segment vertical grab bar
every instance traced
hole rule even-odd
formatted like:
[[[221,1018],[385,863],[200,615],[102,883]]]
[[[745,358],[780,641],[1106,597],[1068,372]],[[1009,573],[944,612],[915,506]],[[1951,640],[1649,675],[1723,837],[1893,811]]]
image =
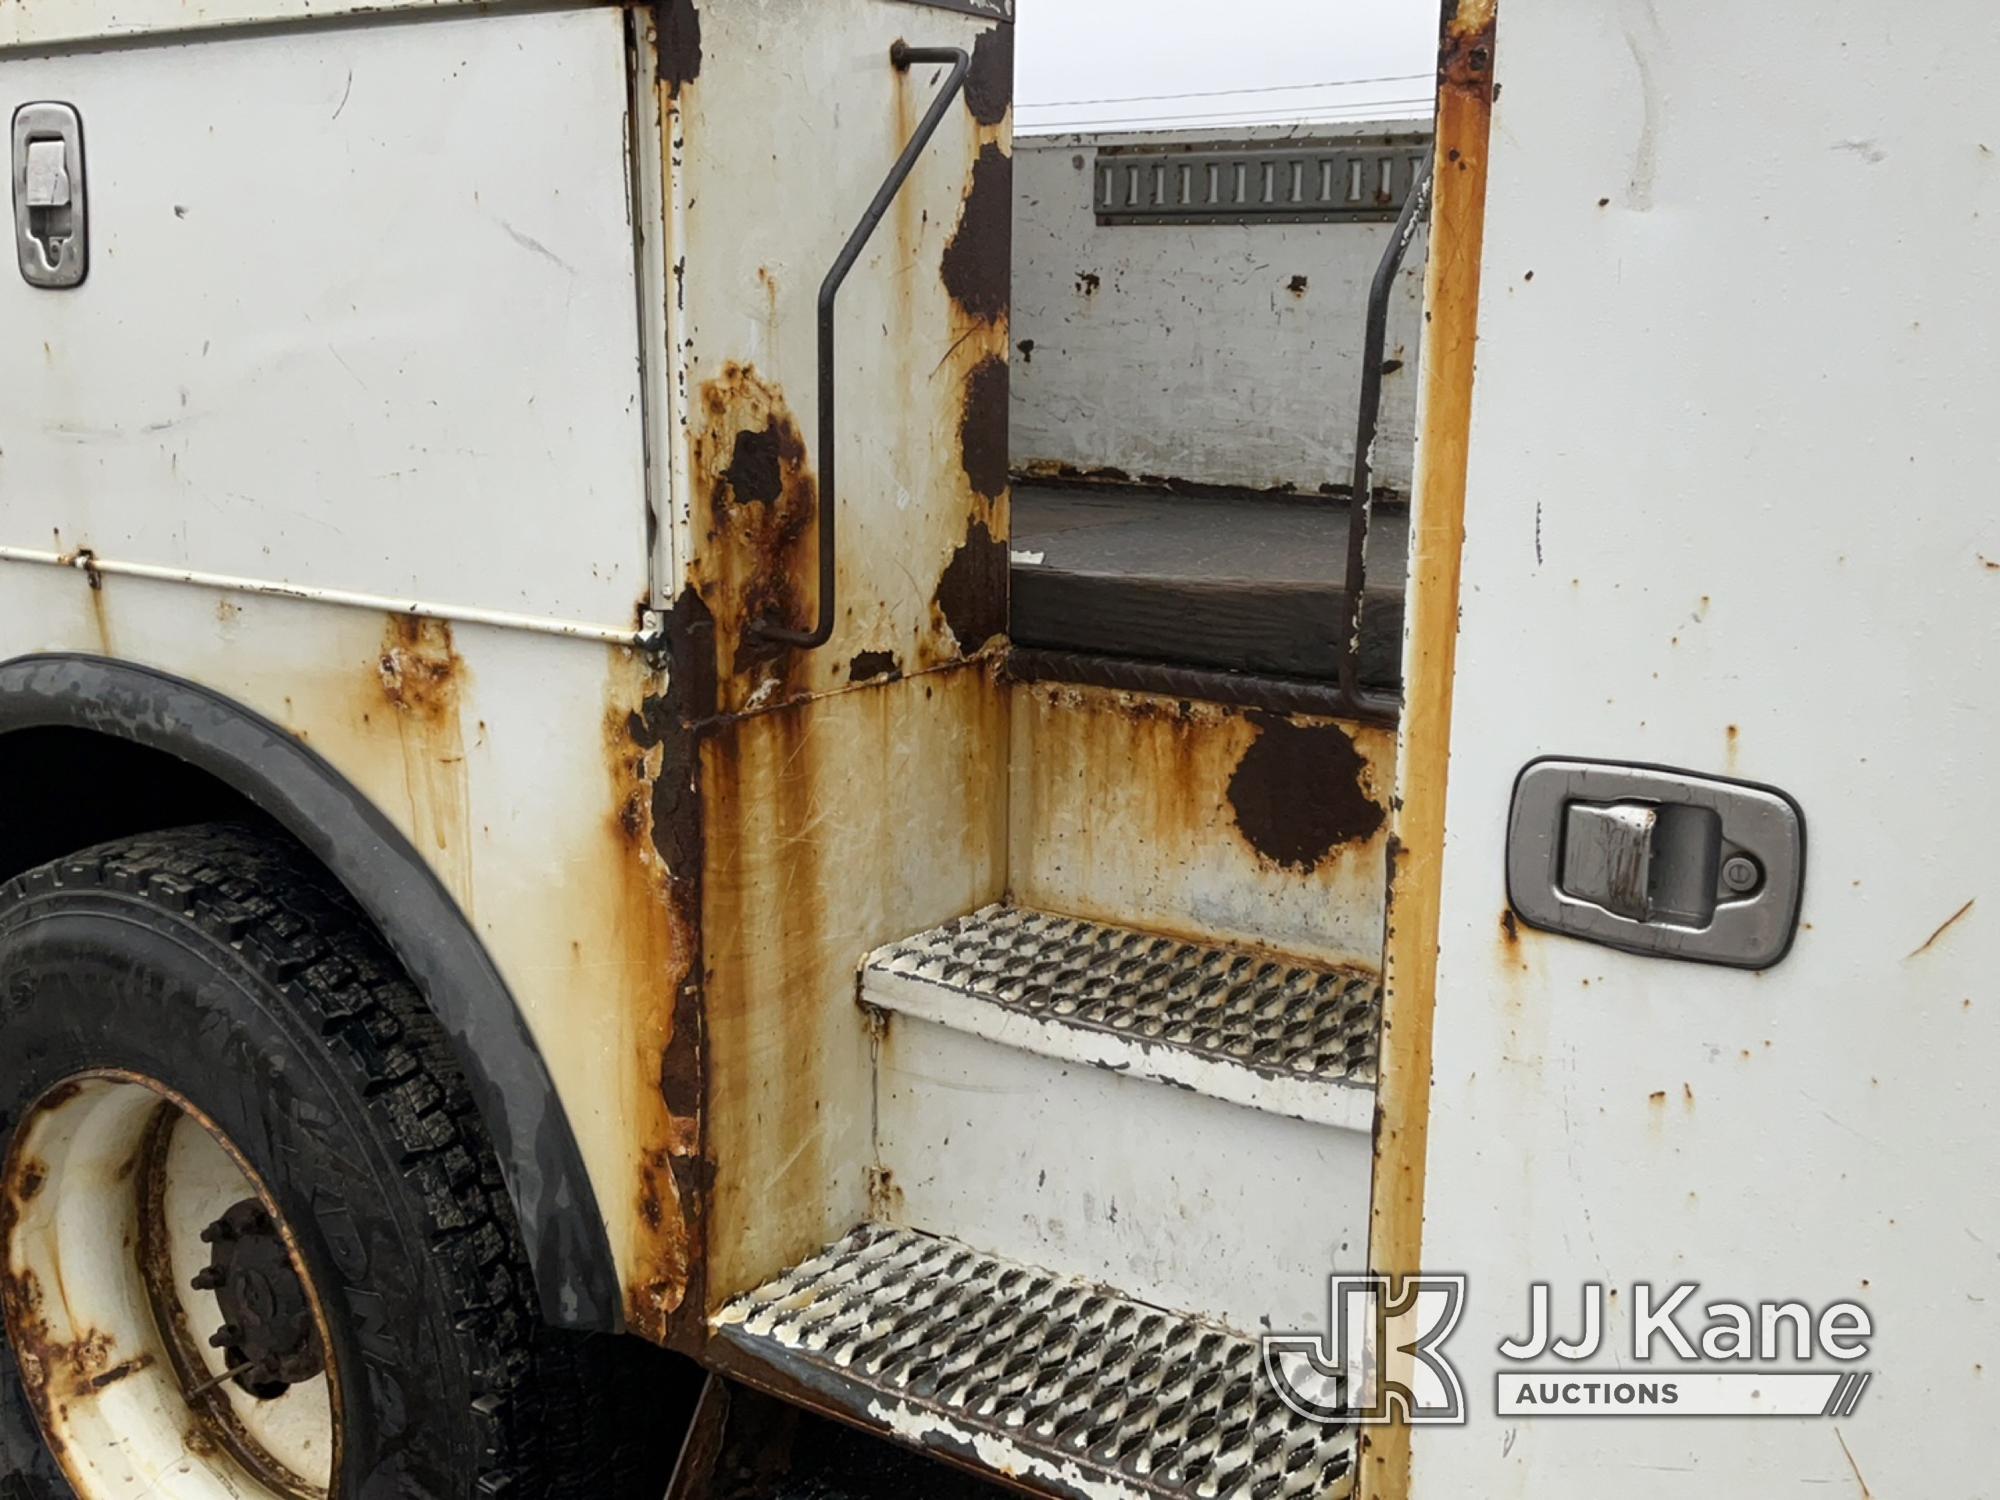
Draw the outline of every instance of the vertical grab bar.
[[[960,92],[970,67],[970,53],[959,47],[912,47],[899,39],[890,50],[890,62],[900,73],[917,64],[951,64],[950,74],[822,283],[818,299],[818,456],[819,482],[818,614],[815,626],[806,631],[769,618],[752,621],[748,631],[758,639],[803,650],[819,647],[830,639],[836,620],[836,430],[835,305],[839,290]]]
[[[1379,421],[1389,302],[1398,272],[1428,206],[1433,180],[1428,167],[1408,195],[1374,275],[1368,300],[1352,483],[1345,587],[1350,610],[1339,669],[1340,692],[1351,710],[1360,699],[1359,669],[1366,575],[1365,553],[1372,512],[1373,447]]]

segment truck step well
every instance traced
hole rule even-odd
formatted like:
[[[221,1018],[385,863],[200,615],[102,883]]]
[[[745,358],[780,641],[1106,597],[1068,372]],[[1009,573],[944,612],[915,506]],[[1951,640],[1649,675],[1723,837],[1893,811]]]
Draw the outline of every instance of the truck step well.
[[[1332,968],[1239,948],[1212,945],[1022,907],[994,905],[879,950],[863,965],[863,1003],[891,1012],[909,1014],[1026,1050],[1175,1084],[1230,1101],[1348,1129],[1371,1128],[1381,981],[1365,970]]]
[[[816,1400],[911,1444],[969,1459],[1044,1493],[1068,1496],[1282,1500],[1350,1494],[1355,1458],[1355,1428],[1314,1423],[1286,1408],[1264,1377],[1258,1343],[1242,1334],[1122,1298],[1106,1288],[995,1259],[954,1241],[906,1230],[867,1225],[727,1307],[715,1319],[717,1337],[743,1378],[806,1387]]]

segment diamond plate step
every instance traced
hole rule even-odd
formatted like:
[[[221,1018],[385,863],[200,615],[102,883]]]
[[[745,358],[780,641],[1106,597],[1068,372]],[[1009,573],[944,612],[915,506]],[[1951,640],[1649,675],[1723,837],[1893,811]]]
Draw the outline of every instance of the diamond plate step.
[[[912,1445],[947,1451],[1055,1495],[1189,1500],[1335,1500],[1352,1492],[1355,1429],[1316,1424],[1287,1409],[1264,1378],[1258,1343],[1234,1332],[1128,1301],[1103,1288],[992,1258],[959,1243],[907,1230],[866,1226],[724,1309],[714,1320],[724,1365],[762,1383],[794,1387]]]
[[[863,966],[861,997],[870,1006],[915,1016],[1025,1050],[1179,1085],[1228,1101],[1364,1132],[1372,1127],[1381,982],[1367,971],[1331,968],[1015,906],[994,905],[879,950]]]

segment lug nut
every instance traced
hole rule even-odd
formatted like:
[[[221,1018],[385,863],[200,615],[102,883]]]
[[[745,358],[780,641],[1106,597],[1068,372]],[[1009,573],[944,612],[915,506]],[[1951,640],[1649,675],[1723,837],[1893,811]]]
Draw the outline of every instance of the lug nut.
[[[224,1349],[241,1344],[243,1337],[242,1330],[233,1324],[225,1324],[209,1338],[210,1347]]]
[[[215,1291],[225,1285],[227,1279],[225,1271],[217,1267],[209,1266],[202,1269],[192,1278],[191,1287],[198,1291]]]

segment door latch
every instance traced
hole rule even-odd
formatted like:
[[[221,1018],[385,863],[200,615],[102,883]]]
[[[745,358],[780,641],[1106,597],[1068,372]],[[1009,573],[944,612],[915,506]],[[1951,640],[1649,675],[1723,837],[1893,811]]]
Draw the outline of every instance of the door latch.
[[[12,133],[12,185],[18,261],[22,275],[30,285],[48,288],[74,287],[82,282],[88,269],[87,207],[80,119],[75,109],[66,103],[42,102],[23,105],[14,113]]]
[[[1804,817],[1795,800],[1774,788],[1671,769],[1548,758],[1526,766],[1516,782],[1508,836],[1508,891],[1513,908],[1528,925],[1637,953],[1749,968],[1767,968],[1784,958],[1797,928],[1804,870]]]

